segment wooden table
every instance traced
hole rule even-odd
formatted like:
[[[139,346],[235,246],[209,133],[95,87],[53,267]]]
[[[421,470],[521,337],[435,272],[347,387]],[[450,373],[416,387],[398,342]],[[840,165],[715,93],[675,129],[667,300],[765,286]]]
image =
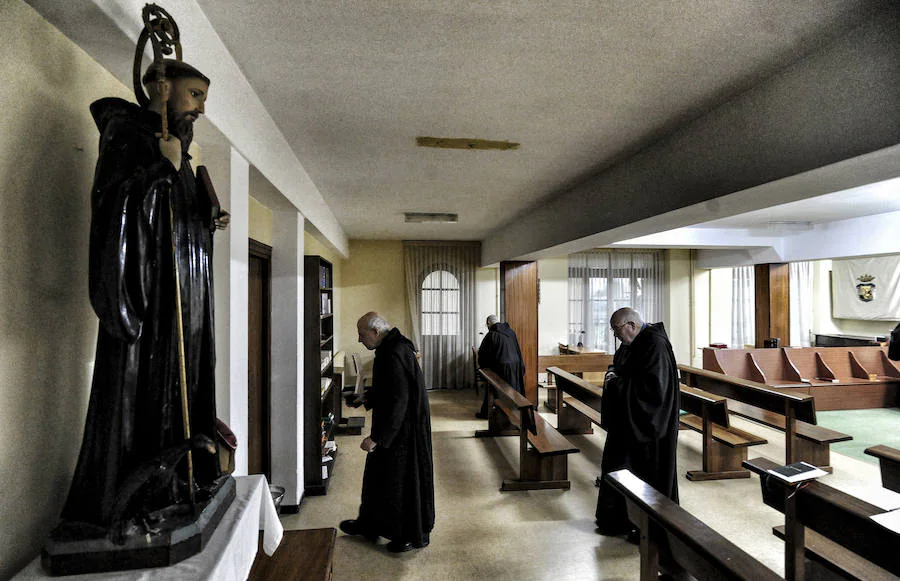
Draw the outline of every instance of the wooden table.
[[[285,531],[282,541],[277,551],[270,558],[258,551],[247,581],[281,580],[304,581],[331,581],[336,532],[336,528],[320,528],[316,529]]]

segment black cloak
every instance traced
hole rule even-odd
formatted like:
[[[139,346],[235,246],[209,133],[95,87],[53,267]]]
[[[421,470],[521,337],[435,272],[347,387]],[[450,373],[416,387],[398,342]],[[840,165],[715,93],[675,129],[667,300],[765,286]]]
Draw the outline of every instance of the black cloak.
[[[361,526],[370,533],[399,542],[410,542],[417,546],[424,546],[433,527],[435,515],[430,410],[422,372],[416,358],[414,344],[393,327],[376,349],[373,370],[372,387],[367,391],[366,406],[372,409],[372,428],[370,436],[377,446],[367,457],[363,479],[361,506],[358,519]]]
[[[215,356],[213,323],[212,242],[210,216],[197,192],[188,154],[184,152],[180,172],[161,153],[157,142],[162,120],[158,114],[118,98],[105,98],[91,104],[91,111],[101,135],[92,195],[92,220],[90,232],[89,287],[90,301],[100,321],[89,406],[80,455],[62,516],[65,521],[85,522],[107,528],[119,486],[137,466],[184,441],[177,344],[170,198],[173,206],[176,258],[179,267],[191,432],[215,439]],[[158,509],[185,500],[188,491],[174,478],[170,489],[158,491],[145,501],[144,509]],[[210,485],[220,474],[218,463],[211,455],[194,453],[194,477],[199,487]],[[179,477],[186,481],[186,470],[182,464]]]
[[[524,395],[524,385],[525,367],[516,334],[508,324],[498,322],[490,327],[489,331],[478,348],[478,363],[479,367],[492,370],[518,392]]]
[[[646,324],[630,345],[621,345],[614,355],[613,366],[604,387],[601,403],[602,426],[607,432],[601,466],[602,475],[625,468],[674,501],[678,502],[676,455],[680,402],[679,377],[675,357],[662,323]],[[601,479],[601,483],[596,514],[597,523],[601,528],[627,531],[628,524],[623,497]]]

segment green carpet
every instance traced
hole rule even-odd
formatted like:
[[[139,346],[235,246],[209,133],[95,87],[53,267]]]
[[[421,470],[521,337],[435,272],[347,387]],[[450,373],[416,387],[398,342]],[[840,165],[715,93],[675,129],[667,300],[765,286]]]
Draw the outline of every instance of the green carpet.
[[[869,447],[881,444],[900,449],[900,408],[883,408],[878,409],[826,411],[817,411],[816,416],[819,425],[853,436],[853,440],[831,444],[832,451],[843,455],[878,465],[878,459],[865,454],[864,450]]]

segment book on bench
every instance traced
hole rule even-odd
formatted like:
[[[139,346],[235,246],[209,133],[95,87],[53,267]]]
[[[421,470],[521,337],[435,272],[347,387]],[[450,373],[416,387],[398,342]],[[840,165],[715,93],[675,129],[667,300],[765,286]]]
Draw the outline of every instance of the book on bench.
[[[813,465],[801,461],[773,469],[768,470],[769,473],[778,478],[787,482],[792,483],[808,480],[829,474],[827,472]]]

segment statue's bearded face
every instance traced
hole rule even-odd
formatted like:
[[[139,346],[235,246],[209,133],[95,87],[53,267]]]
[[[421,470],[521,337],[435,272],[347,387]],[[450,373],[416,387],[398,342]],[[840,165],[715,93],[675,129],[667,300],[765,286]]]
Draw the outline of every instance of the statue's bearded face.
[[[193,131],[193,124],[205,111],[205,101],[207,97],[209,85],[202,79],[194,77],[183,77],[172,80],[171,94],[168,103],[169,126],[171,131],[180,138],[185,145],[189,145],[192,139]]]

